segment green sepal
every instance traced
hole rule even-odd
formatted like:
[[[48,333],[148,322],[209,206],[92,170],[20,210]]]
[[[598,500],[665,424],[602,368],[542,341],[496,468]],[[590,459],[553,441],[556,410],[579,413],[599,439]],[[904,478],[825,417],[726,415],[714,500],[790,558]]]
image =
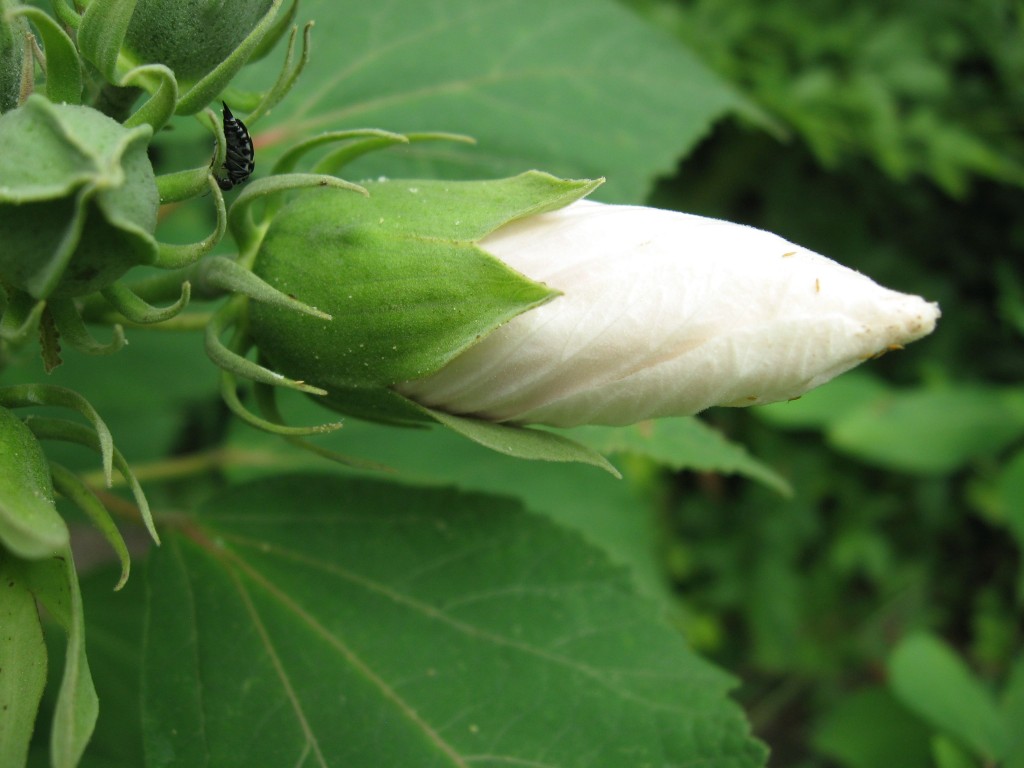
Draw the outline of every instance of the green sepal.
[[[114,587],[115,591],[120,590],[127,581],[130,574],[130,556],[125,541],[105,506],[92,490],[88,488],[76,474],[59,464],[51,463],[50,468],[55,487],[62,496],[73,504],[91,519],[96,527],[115,551],[121,566],[120,578]]]
[[[47,460],[36,438],[24,423],[7,409],[0,407],[0,545],[19,557],[35,559],[51,556],[67,545],[69,536],[67,526],[55,507],[53,486]]]
[[[118,79],[116,75],[118,60],[135,8],[137,0],[91,0],[82,17],[78,32],[78,44],[83,57],[95,66],[98,71],[111,83],[117,83]]]
[[[213,232],[202,240],[195,243],[179,244],[159,243],[157,256],[152,265],[165,269],[179,269],[194,264],[204,257],[220,242],[227,227],[227,213],[223,194],[214,176],[208,172],[206,179],[209,193],[215,207],[216,221]]]
[[[99,434],[94,430],[76,422],[60,419],[31,415],[24,418],[25,424],[38,440],[55,440],[78,444],[103,455],[104,449]],[[139,482],[127,461],[116,447],[111,447],[112,464],[118,471],[131,492],[139,511],[139,515],[153,541],[159,545],[160,541],[148,502]]]
[[[617,478],[621,478],[621,474],[603,455],[565,436],[547,431],[459,416],[424,408],[434,420],[463,436],[492,450],[518,458],[556,462],[569,462],[589,464],[605,470]]]
[[[560,209],[586,196],[603,183],[603,179],[591,180],[564,180],[540,171],[529,171],[516,176],[498,180],[454,182],[435,180],[399,180],[368,182],[364,184],[371,197],[371,205],[352,206],[349,222],[371,224],[391,233],[405,233],[419,237],[440,238],[475,242],[504,225],[513,221]]]
[[[83,354],[96,355],[106,355],[116,353],[125,346],[126,340],[121,325],[112,325],[112,340],[107,343],[100,342],[93,338],[85,325],[73,300],[69,299],[56,299],[50,301],[47,306],[59,332],[59,338]]]
[[[81,21],[81,15],[77,10],[75,4],[68,0],[52,0],[52,5],[56,16],[70,29],[76,30],[80,27]]]
[[[20,108],[0,116],[0,180],[0,243],[0,278],[38,298],[53,296],[74,297],[107,287],[134,265],[152,263],[158,250],[153,235],[159,202],[152,167],[145,151],[152,132],[148,125],[128,129],[90,107],[54,104],[35,94]]]
[[[302,49],[298,61],[294,63],[294,52],[297,28],[291,30],[286,50],[286,56],[277,80],[271,88],[263,95],[258,104],[246,117],[246,123],[250,128],[262,117],[270,112],[284,97],[290,90],[301,74],[309,60],[310,44],[310,34],[314,22],[308,22],[303,29]]]
[[[379,147],[394,144],[408,143],[408,139],[404,135],[380,129],[349,129],[322,133],[302,140],[292,144],[286,152],[274,163],[272,174],[292,173],[301,159],[310,152],[322,146],[334,143],[351,141],[370,138],[380,140]],[[318,172],[328,173],[331,169],[318,169]]]
[[[510,179],[487,182],[453,182],[426,180],[376,182],[369,184],[370,198],[362,200],[324,190],[303,195],[277,214],[268,229],[254,263],[254,271],[274,287],[332,315],[332,322],[316,321],[262,305],[250,307],[251,332],[261,351],[281,372],[329,390],[369,390],[427,376],[506,321],[559,295],[556,291],[526,278],[480,248],[476,242],[509,221],[562,207],[588,193],[600,182],[563,180],[533,171]]]
[[[314,172],[336,174],[348,164],[364,155],[393,145],[397,143],[389,137],[369,137],[362,140],[337,148],[319,160],[313,168]],[[476,140],[472,137],[467,135],[444,132],[417,132],[402,135],[402,143],[408,144],[435,141],[447,141],[465,144],[475,144]]]
[[[141,325],[162,323],[175,317],[187,307],[191,296],[191,284],[185,280],[181,285],[181,292],[179,298],[173,303],[164,307],[156,307],[149,304],[137,295],[128,287],[119,283],[115,283],[102,291],[103,296],[114,310],[129,321]]]
[[[0,407],[13,408],[37,406],[64,407],[76,411],[89,422],[96,435],[101,457],[104,479],[108,488],[112,485],[112,475],[114,459],[114,447],[111,433],[94,408],[86,399],[73,390],[54,385],[32,384],[18,384],[0,387]]]
[[[433,420],[423,408],[399,393],[387,387],[378,386],[359,388],[335,388],[323,396],[313,398],[314,401],[338,412],[364,420],[394,426],[417,427],[427,427]]]
[[[416,427],[437,423],[485,447],[513,457],[532,460],[581,463],[598,467],[619,478],[621,474],[601,453],[561,434],[517,425],[497,423],[470,417],[450,414],[423,406],[390,389],[377,388],[373,389],[359,389],[333,390],[323,397],[313,397],[315,401],[335,410],[361,419],[395,426]]]
[[[208,185],[212,167],[208,165],[198,167],[161,175],[156,177],[156,182],[159,193],[159,199],[162,204],[185,201],[201,195]]]
[[[248,184],[232,205],[228,213],[230,230],[244,258],[258,245],[260,237],[266,226],[262,219],[258,225],[252,212],[254,203],[282,193],[306,189],[320,189],[326,187],[354,192],[364,196],[369,195],[364,187],[333,176],[319,174],[292,173],[274,175],[256,180]],[[223,159],[218,155],[217,164]]]
[[[129,128],[144,124],[150,125],[154,133],[162,129],[173,115],[178,99],[178,84],[173,72],[163,64],[142,65],[129,71],[121,79],[119,87],[139,86],[145,88],[151,96],[124,121],[124,125]]]
[[[18,344],[25,342],[37,329],[46,307],[46,302],[34,299],[22,291],[14,291],[9,297],[0,285],[0,340]]]
[[[34,25],[42,39],[46,57],[46,94],[49,100],[55,103],[81,104],[83,80],[80,60],[74,43],[65,31],[45,12],[35,7],[24,6],[13,9],[8,15],[25,17]],[[0,112],[5,111],[0,102]],[[0,19],[0,27],[5,22]],[[4,57],[0,51],[0,61]],[[0,39],[4,36],[0,30]],[[0,49],[4,45],[0,41]]]
[[[269,54],[292,25],[297,15],[298,7],[298,0],[292,0],[291,4],[283,14],[279,14],[269,29],[254,48],[249,58],[249,64],[260,60]]]

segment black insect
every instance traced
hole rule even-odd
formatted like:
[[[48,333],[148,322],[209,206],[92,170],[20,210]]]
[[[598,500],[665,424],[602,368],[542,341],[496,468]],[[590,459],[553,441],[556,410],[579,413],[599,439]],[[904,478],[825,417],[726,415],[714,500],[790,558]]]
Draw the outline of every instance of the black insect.
[[[226,158],[223,166],[227,174],[226,178],[217,178],[217,182],[222,190],[227,191],[238,185],[243,183],[250,177],[255,165],[253,144],[247,128],[242,121],[234,117],[226,103],[222,102],[223,108],[223,127],[226,143]]]

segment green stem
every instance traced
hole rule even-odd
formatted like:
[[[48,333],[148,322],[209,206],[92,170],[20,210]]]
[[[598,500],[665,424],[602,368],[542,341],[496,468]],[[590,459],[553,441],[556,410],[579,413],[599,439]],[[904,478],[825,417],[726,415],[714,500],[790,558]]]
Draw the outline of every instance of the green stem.
[[[135,463],[133,469],[135,477],[141,482],[151,483],[199,476],[231,467],[281,468],[284,463],[279,453],[218,447],[207,451],[165,459],[148,463]],[[82,475],[83,480],[88,483],[96,484],[103,479],[99,473],[93,472]],[[309,463],[303,456],[296,456],[295,466],[305,466]],[[125,480],[118,480],[114,486],[124,485]],[[162,523],[165,517],[161,516]]]

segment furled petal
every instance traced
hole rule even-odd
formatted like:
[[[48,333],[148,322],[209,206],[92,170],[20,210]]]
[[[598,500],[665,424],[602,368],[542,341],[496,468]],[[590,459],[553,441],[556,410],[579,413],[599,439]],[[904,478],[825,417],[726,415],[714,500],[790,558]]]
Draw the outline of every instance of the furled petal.
[[[744,406],[794,398],[875,355],[930,334],[940,313],[936,304],[881,287],[863,275],[767,232],[714,219],[655,209],[580,201],[560,210],[508,224],[481,241],[482,247],[525,275],[561,290],[565,294],[506,323],[434,374],[398,387],[404,394],[437,409],[495,420],[568,426],[584,424],[624,425],[648,418],[696,413],[714,405]]]

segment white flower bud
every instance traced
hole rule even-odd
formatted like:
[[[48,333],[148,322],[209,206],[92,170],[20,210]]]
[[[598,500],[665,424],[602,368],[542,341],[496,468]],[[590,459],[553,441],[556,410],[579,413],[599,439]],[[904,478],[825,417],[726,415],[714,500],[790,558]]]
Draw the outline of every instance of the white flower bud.
[[[714,405],[745,406],[795,398],[869,358],[925,336],[933,330],[940,313],[936,303],[883,288],[865,276],[770,233],[741,225],[671,211],[579,201],[563,209],[510,223],[485,238],[479,245],[521,273],[562,291],[564,295],[512,319],[430,376],[400,385],[400,392],[432,408],[494,420],[565,427],[586,424],[626,425],[648,418],[694,414]]]

